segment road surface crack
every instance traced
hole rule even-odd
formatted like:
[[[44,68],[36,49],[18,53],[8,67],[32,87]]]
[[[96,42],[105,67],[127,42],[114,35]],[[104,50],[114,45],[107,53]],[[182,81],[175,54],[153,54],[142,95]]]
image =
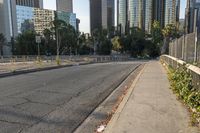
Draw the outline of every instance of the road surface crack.
[[[30,126],[30,125],[26,123],[16,122],[4,120],[0,120],[0,122],[9,123],[10,124],[21,125]]]

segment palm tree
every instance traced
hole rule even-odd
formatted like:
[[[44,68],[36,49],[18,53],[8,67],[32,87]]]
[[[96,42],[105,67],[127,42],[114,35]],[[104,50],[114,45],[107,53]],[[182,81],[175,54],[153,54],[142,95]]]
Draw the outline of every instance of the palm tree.
[[[3,56],[3,46],[6,40],[3,34],[1,32],[0,35],[0,55]]]
[[[57,20],[55,20],[51,22],[51,28],[52,34],[53,32],[56,38],[56,54],[57,54],[56,59],[58,66],[60,63],[60,56],[59,58],[60,53],[61,41],[62,38],[61,33],[64,27],[66,27],[66,23],[64,21],[56,19]]]

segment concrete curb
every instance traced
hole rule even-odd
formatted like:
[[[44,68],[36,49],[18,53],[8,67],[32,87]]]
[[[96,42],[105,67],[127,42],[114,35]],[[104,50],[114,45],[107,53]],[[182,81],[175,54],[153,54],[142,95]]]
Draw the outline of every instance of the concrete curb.
[[[24,70],[19,70],[12,72],[0,73],[0,78],[2,78],[6,77],[19,75],[24,74],[32,73],[37,72],[50,70],[63,68],[68,67],[70,67],[78,65],[86,65],[99,63],[103,63],[114,62],[112,61],[104,61],[102,62],[91,62],[79,63],[64,65],[57,66],[53,66],[41,68],[28,69]]]
[[[19,70],[12,72],[8,72],[0,74],[0,78],[2,78],[6,77],[19,75],[24,74],[37,72],[50,70],[63,68],[66,67],[71,67],[76,65],[76,64],[69,64],[67,65],[53,66],[41,68],[28,69],[24,70]],[[90,62],[88,63],[77,63],[78,66],[79,65],[87,65],[96,63],[94,62]]]
[[[133,82],[130,88],[129,88],[127,93],[125,97],[124,97],[117,110],[112,117],[110,121],[106,127],[105,131],[103,132],[106,133],[111,133],[112,130],[115,124],[120,116],[121,113],[129,100],[129,99],[133,92],[136,84],[140,78],[141,75],[146,67],[147,64],[145,64],[143,68],[137,76]]]
[[[91,62],[79,63],[69,64],[67,65],[53,66],[41,68],[28,69],[24,70],[17,70],[13,72],[10,72],[0,73],[0,78],[2,78],[6,77],[19,75],[24,74],[37,72],[50,70],[54,69],[58,69],[66,67],[70,67],[78,65],[86,65],[93,64],[102,63],[117,62],[115,61],[102,61],[98,62]],[[129,61],[128,59],[127,61]]]
[[[110,120],[110,114],[111,116],[116,103],[118,102],[118,98],[127,90],[125,86],[129,86],[129,82],[131,82],[130,85],[144,67],[144,64],[138,64],[129,74],[123,77],[122,78],[120,82],[121,83],[116,84],[112,87],[110,88],[115,88],[115,89],[111,91],[112,92],[108,94],[105,99],[103,99],[101,103],[95,107],[95,108],[88,116],[73,132],[76,133],[89,133],[97,130],[97,126],[100,126],[100,124],[106,122],[109,118]],[[100,116],[97,114],[101,114]]]

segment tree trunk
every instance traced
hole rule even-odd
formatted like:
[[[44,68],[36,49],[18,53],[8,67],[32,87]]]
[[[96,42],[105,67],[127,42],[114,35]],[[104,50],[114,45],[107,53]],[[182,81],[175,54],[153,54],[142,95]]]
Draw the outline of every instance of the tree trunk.
[[[0,43],[0,56],[3,56],[3,47]]]
[[[161,54],[168,54],[169,52],[169,46],[170,38],[169,37],[165,37],[164,40],[163,45],[161,50]]]

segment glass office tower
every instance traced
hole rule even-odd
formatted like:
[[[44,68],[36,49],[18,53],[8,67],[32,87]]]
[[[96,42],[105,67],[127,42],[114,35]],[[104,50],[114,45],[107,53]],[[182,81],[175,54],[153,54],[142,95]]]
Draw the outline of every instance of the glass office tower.
[[[145,30],[147,33],[151,33],[151,29],[153,21],[153,16],[152,18],[153,13],[152,15],[153,11],[153,6],[152,8],[153,4],[153,0],[145,0],[144,3],[145,6],[144,11],[145,14],[144,17]]]
[[[28,30],[32,30],[41,35],[43,35],[43,31],[46,29],[52,28],[51,27],[51,22],[55,20],[55,16],[59,17],[57,18],[64,21],[67,22],[65,23],[72,25],[76,30],[76,14],[62,11],[56,11],[44,9],[30,7],[24,6],[16,6],[17,24],[18,34],[21,33],[22,33]]]
[[[190,33],[194,32],[194,27],[195,29],[197,25],[198,30],[199,33],[200,31],[200,0],[188,0],[187,3],[186,12],[185,21],[186,29],[186,33]],[[194,25],[195,23],[196,25]]]
[[[101,0],[90,0],[90,28],[91,34],[92,34],[94,30],[102,27],[102,5]]]
[[[57,19],[65,21],[66,23],[71,25],[76,29],[77,28],[76,23],[76,15],[77,14],[68,12],[60,11],[56,11],[56,13]]]
[[[51,23],[54,19],[54,12],[53,10],[49,10],[37,8],[30,7],[24,6],[18,6],[16,7],[17,21],[18,33],[22,33],[28,30],[32,30],[41,35],[42,35],[44,30],[47,29],[49,29],[51,27]]]
[[[115,0],[107,0],[107,23],[108,27],[116,26],[115,25]]]
[[[93,31],[97,29],[104,28],[106,29],[110,27],[110,26],[114,26],[114,23],[115,19],[114,21],[115,7],[114,9],[115,4],[114,0],[90,0],[90,30],[92,34],[93,32]]]
[[[164,15],[165,11],[165,1],[167,0],[153,0],[153,7],[152,5],[153,9],[153,16],[152,14],[153,20],[155,20],[159,22],[161,27],[164,28],[164,17],[165,13]]]
[[[117,24],[120,29],[121,32],[124,33],[125,33],[128,26],[127,23],[128,25],[128,0],[118,0],[117,3]]]
[[[130,27],[139,27],[137,28],[143,29],[144,27],[144,16],[145,14],[144,15],[145,11],[144,13],[145,6],[144,6],[145,4],[143,3],[146,3],[142,0],[129,0],[129,15]]]
[[[108,21],[108,5],[107,1],[109,0],[98,0],[101,1],[101,16],[98,17],[102,17],[101,21],[102,20],[101,26],[103,29],[107,29],[108,27],[107,22],[108,24],[109,19]]]
[[[34,8],[30,7],[22,6],[16,6],[17,21],[17,25],[18,33],[22,33],[26,31],[27,30],[34,30]]]
[[[165,26],[169,24],[173,24],[177,26],[177,25],[179,22],[180,6],[180,0],[166,0],[165,3]]]

